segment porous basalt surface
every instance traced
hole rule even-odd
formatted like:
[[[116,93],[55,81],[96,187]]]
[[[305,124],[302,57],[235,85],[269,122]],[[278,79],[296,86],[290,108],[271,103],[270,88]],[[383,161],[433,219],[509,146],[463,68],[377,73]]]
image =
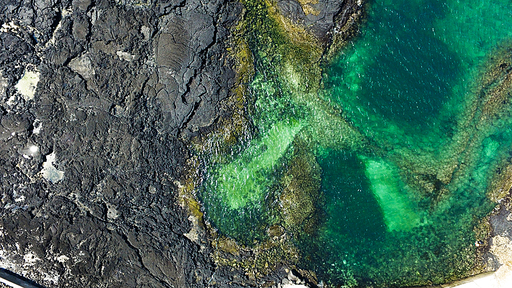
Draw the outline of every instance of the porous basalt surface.
[[[2,23],[0,61],[2,80],[0,142],[2,184],[1,233],[2,266],[49,287],[205,287],[215,273],[208,246],[203,249],[183,235],[192,229],[187,213],[176,201],[177,185],[189,154],[187,146],[180,138],[211,124],[218,116],[220,109],[219,101],[228,96],[234,73],[224,55],[224,42],[228,35],[227,29],[236,18],[238,4],[212,0],[206,6],[197,1],[126,3],[87,1],[4,1],[0,13]],[[23,76],[25,69],[38,69],[40,76],[34,99],[28,100],[21,97],[15,86]],[[52,153],[57,157],[53,164],[65,177],[54,183],[40,174],[44,163]],[[38,152],[26,156],[23,151],[30,146],[37,146]]]

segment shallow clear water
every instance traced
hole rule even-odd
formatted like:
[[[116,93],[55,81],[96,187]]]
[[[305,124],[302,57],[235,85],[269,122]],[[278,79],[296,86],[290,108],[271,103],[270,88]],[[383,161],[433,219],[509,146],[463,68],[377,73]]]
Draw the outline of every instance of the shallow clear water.
[[[201,194],[207,216],[222,233],[249,245],[255,239],[264,239],[266,228],[274,224],[287,225],[292,222],[278,211],[288,189],[301,178],[287,166],[294,158],[304,157],[320,176],[320,189],[315,197],[319,219],[314,233],[306,233],[295,239],[303,257],[299,266],[314,270],[320,278],[336,284],[357,285],[373,285],[379,287],[441,283],[468,273],[476,264],[474,260],[475,225],[495,206],[486,196],[493,184],[494,176],[510,158],[512,145],[512,119],[509,99],[492,106],[492,88],[506,81],[483,73],[492,53],[498,53],[512,38],[512,4],[508,1],[464,1],[390,0],[371,3],[367,22],[363,25],[361,34],[324,71],[324,89],[313,95],[293,87],[300,84],[297,77],[271,66],[268,55],[257,57],[257,73],[251,87],[256,98],[253,116],[258,137],[238,146],[238,152],[210,165],[205,174],[207,179]],[[490,81],[494,83],[485,91],[479,88]]]
[[[355,239],[345,240],[353,228],[329,220],[344,218],[347,213],[357,218],[347,220],[357,223],[359,213],[369,207],[366,193],[360,193],[359,208],[348,211],[327,208],[328,215],[322,235],[303,246],[331,245],[329,252],[317,254],[311,266],[325,275],[345,275],[348,270],[359,283],[400,283],[430,281],[437,282],[464,269],[464,260],[448,260],[466,249],[476,240],[472,230],[476,219],[488,213],[493,205],[485,197],[493,166],[511,149],[510,127],[498,129],[487,127],[487,132],[462,126],[467,119],[460,112],[475,103],[470,89],[484,56],[512,34],[501,23],[512,20],[510,13],[500,11],[512,11],[506,1],[479,1],[475,3],[451,1],[386,1],[372,5],[368,22],[360,39],[354,41],[353,46],[343,52],[328,71],[326,96],[340,106],[349,120],[364,134],[388,150],[384,156],[371,160],[372,155],[359,155],[366,170],[366,181],[375,182],[372,188],[374,197],[379,201],[388,230],[377,239],[363,235]],[[331,172],[324,172],[323,189],[352,194],[354,189],[351,185],[332,187],[330,181]],[[460,166],[464,157],[472,159],[469,169],[459,176],[457,169],[449,170],[450,165]],[[343,175],[355,165],[341,162],[335,171]],[[474,148],[469,140],[461,140],[462,134],[470,134],[482,147]],[[496,15],[496,19],[488,22],[483,15]],[[383,179],[399,182],[391,185],[382,184]],[[327,207],[337,207],[337,201],[328,201]],[[329,165],[320,163],[324,171],[332,169]],[[362,213],[378,218],[378,214],[366,211]],[[359,229],[372,229],[370,225],[361,225]],[[387,163],[377,167],[372,161]],[[441,202],[434,198],[443,193]],[[333,192],[326,192],[325,197],[329,198]],[[448,168],[447,177],[441,174]],[[474,17],[476,11],[482,18]]]

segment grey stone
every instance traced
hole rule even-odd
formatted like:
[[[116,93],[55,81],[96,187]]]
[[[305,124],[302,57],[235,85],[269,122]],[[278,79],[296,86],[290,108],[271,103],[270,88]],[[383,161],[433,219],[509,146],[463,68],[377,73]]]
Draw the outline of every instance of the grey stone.
[[[307,4],[308,8],[304,9],[297,0],[279,0],[277,4],[281,13],[295,22],[302,24],[309,28],[321,41],[329,42],[331,30],[336,26],[344,25],[353,11],[358,8],[357,0],[321,0]],[[314,10],[314,14],[310,12]]]
[[[92,66],[89,54],[87,53],[79,57],[73,58],[68,65],[73,71],[79,74],[84,78],[87,79],[91,79],[95,74],[95,72]]]

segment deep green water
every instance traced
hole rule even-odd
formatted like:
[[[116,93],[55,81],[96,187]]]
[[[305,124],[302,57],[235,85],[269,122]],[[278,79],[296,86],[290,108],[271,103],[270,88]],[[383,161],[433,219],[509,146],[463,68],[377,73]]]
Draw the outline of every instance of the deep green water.
[[[316,232],[296,236],[296,244],[300,247],[303,258],[299,266],[316,271],[320,279],[336,284],[384,287],[441,283],[465,275],[476,265],[474,257],[475,225],[495,206],[487,197],[494,174],[510,159],[512,148],[512,120],[510,103],[505,101],[499,107],[499,117],[488,117],[483,108],[487,96],[478,93],[483,69],[493,53],[497,53],[512,40],[512,2],[503,0],[436,1],[428,0],[394,0],[371,2],[367,21],[361,28],[361,34],[324,71],[324,88],[317,96],[342,112],[338,116],[326,117],[321,106],[290,87],[294,76],[280,75],[271,65],[268,55],[256,57],[258,72],[251,86],[255,97],[253,117],[257,130],[256,137],[237,146],[236,153],[214,161],[206,172],[207,179],[201,194],[208,218],[223,233],[246,245],[265,238],[265,230],[274,223],[286,226],[279,214],[279,193],[286,187],[287,165],[294,156],[294,148],[300,147],[313,155],[321,175],[321,188],[317,196],[320,218]],[[252,48],[257,52],[258,42],[254,42]]]

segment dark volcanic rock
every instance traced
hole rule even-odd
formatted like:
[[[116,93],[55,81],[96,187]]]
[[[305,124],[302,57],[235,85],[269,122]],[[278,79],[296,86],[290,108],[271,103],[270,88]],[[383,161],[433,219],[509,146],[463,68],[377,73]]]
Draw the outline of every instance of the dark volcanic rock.
[[[0,8],[1,31],[0,36],[0,171],[1,175],[0,238],[0,265],[50,287],[206,287],[214,272],[207,246],[202,249],[183,235],[192,228],[187,216],[176,200],[176,183],[181,177],[189,151],[178,137],[182,132],[193,131],[212,124],[219,110],[219,101],[226,97],[235,73],[226,64],[224,43],[231,13],[223,1],[192,1],[123,3],[83,0],[68,1],[40,0],[34,1],[4,1]],[[24,96],[18,83],[28,83],[37,88],[34,97]],[[27,82],[28,71],[39,77],[39,81]]]
[[[340,27],[344,25],[352,13],[361,5],[363,1],[353,0],[309,0],[304,1],[292,0],[278,0],[277,4],[282,14],[295,22],[306,26],[322,41],[328,42],[333,29],[335,26]]]

